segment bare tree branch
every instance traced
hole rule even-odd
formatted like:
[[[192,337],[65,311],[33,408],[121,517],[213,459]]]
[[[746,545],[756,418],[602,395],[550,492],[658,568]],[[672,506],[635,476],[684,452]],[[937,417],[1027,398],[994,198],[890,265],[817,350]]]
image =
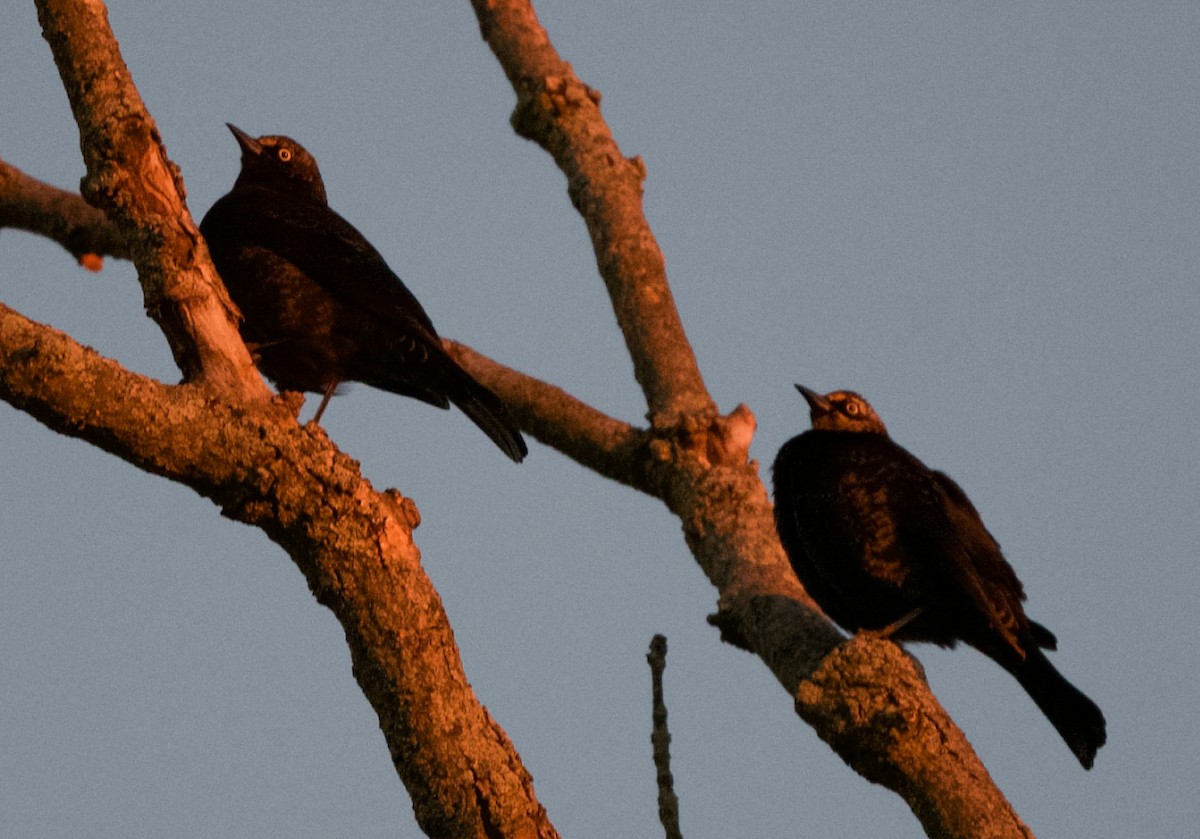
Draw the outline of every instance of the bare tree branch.
[[[991,780],[966,741],[903,654],[888,642],[863,640],[852,645],[856,656],[840,652],[841,635],[819,613],[790,570],[774,529],[771,505],[755,464],[746,462],[755,419],[743,405],[727,417],[716,416],[674,307],[661,257],[641,210],[642,162],[625,160],[599,113],[599,94],[582,82],[557,54],[528,0],[472,0],[483,33],[519,98],[512,120],[516,132],[543,145],[567,177],[569,194],[585,221],[638,377],[649,402],[652,432],[644,473],[653,479],[638,487],[662,499],[681,521],[690,550],[720,593],[720,611],[713,619],[725,639],[759,654],[797,701],[797,710],[854,770],[904,797],[931,837],[1028,836],[1028,831]],[[539,413],[538,404],[511,381],[484,371],[483,379],[526,412]],[[623,473],[637,475],[637,465]]]
[[[570,65],[559,56],[529,3],[518,0],[471,0],[484,35],[517,93],[518,101],[512,120],[516,133],[539,144],[551,154],[568,179],[568,193],[587,223],[598,265],[633,362],[635,375],[646,397],[652,426],[675,425],[680,415],[712,415],[717,412],[702,379],[666,280],[664,259],[642,211],[642,182],[646,172],[640,159],[626,159],[599,113],[599,94],[579,80]]]
[[[361,474],[357,463],[339,451],[317,426],[299,427],[280,401],[235,406],[216,399],[194,385],[169,386],[132,373],[52,328],[32,322],[0,303],[0,397],[62,434],[83,439],[152,473],[184,483],[219,506],[224,516],[261,528],[290,555],[305,576],[315,597],[335,614],[345,630],[356,678],[378,715],[395,766],[410,793],[418,823],[430,837],[556,837],[510,740],[477,700],[465,676],[449,624],[439,598],[422,567],[411,529],[420,521],[415,505],[394,490],[378,493]]]
[[[60,189],[30,176],[0,158],[0,228],[16,228],[39,234],[59,243],[79,262],[85,254],[110,255],[125,259],[131,258],[130,251],[118,228],[108,222],[103,212],[87,204],[79,194]]]
[[[796,710],[847,762],[869,780],[897,791],[913,810],[930,837],[1031,838],[1033,834],[998,792],[967,740],[929,691],[918,662],[894,644],[861,636],[838,648],[811,678],[802,683],[796,695]]]
[[[154,122],[146,111],[110,29],[104,3],[72,0],[38,0],[37,8],[44,35],[50,46],[78,125],[87,173],[80,190],[87,202],[103,210],[127,242],[142,285],[147,310],[163,330],[186,381],[199,381],[215,391],[227,392],[243,399],[265,400],[270,396],[236,330],[236,310],[209,260],[204,242],[186,207],[185,190],[176,165],[168,159]]]
[[[80,437],[144,469],[184,483],[218,504],[226,516],[261,528],[291,555],[319,601],[331,609],[344,627],[358,681],[378,715],[396,767],[411,796],[418,823],[428,835],[440,837],[553,837],[557,835],[533,792],[531,780],[503,730],[491,719],[468,685],[441,602],[423,571],[410,531],[420,521],[416,506],[393,490],[378,494],[318,427],[300,429],[287,402],[270,399],[233,325],[233,307],[209,262],[205,246],[186,209],[182,181],[166,155],[122,61],[101,3],[41,0],[38,11],[79,124],[87,169],[83,194],[107,212],[135,261],[151,312],[167,334],[189,384],[169,386],[131,373],[49,327],[36,324],[0,304],[0,397],[62,433]]]
[[[667,721],[667,712],[663,692],[663,674],[666,662],[667,642],[665,636],[658,634],[653,637],[647,657],[652,677],[652,749],[657,778],[659,819],[664,828],[666,839],[682,839],[679,822],[679,805],[670,768],[670,737]]]
[[[507,367],[478,353],[464,344],[444,340],[446,348],[456,360],[475,377],[484,382],[505,401],[522,428],[536,439],[600,474],[626,485],[649,492],[652,486],[645,469],[650,438],[645,431],[608,416],[554,386]]]

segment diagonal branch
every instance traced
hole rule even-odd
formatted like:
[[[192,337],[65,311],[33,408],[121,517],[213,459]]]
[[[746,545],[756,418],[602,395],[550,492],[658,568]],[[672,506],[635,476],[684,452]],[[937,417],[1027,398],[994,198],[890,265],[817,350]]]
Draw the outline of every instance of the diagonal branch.
[[[539,144],[550,153],[568,179],[568,193],[587,223],[601,276],[604,280],[634,366],[634,374],[645,395],[652,426],[663,427],[675,424],[681,415],[712,416],[717,412],[702,379],[666,279],[664,259],[642,210],[642,183],[646,172],[642,160],[625,158],[600,114],[598,93],[580,81],[569,64],[558,55],[529,2],[522,0],[472,0],[484,39],[488,42],[517,93],[518,101],[512,119],[516,133]]]
[[[725,639],[758,654],[797,701],[797,710],[854,770],[902,795],[932,837],[1029,836],[1028,831],[996,787],[961,734],[907,658],[891,643],[866,640],[842,647],[840,636],[816,609],[791,572],[774,529],[771,503],[754,464],[746,461],[755,418],[743,405],[726,417],[716,416],[671,299],[663,262],[641,209],[642,163],[624,159],[598,111],[599,95],[579,80],[554,49],[528,0],[472,0],[484,39],[496,55],[519,98],[512,122],[517,133],[543,145],[567,176],[569,193],[587,227],[640,383],[650,406],[652,436],[643,468],[657,479],[640,487],[663,500],[680,519],[689,548],[720,594],[720,611],[713,619]],[[536,390],[496,370],[480,368],[481,378],[512,403],[521,417],[547,417]]]
[[[166,332],[189,384],[170,386],[133,374],[49,327],[36,324],[0,304],[0,397],[61,433],[82,438],[148,471],[185,484],[219,505],[226,516],[259,527],[288,552],[316,596],[343,624],[359,684],[378,715],[397,770],[411,796],[418,823],[428,835],[438,837],[553,837],[557,835],[533,792],[532,781],[503,730],[492,720],[469,686],[441,601],[424,573],[411,531],[420,520],[415,505],[395,491],[376,492],[352,461],[335,448],[319,428],[300,428],[285,404],[270,399],[230,318],[234,310],[208,259],[203,242],[186,209],[183,186],[123,64],[102,3],[39,0],[39,14],[79,125],[88,175],[82,184],[85,198],[103,208],[131,250],[151,313]]]
[[[236,311],[208,258],[205,245],[186,207],[185,191],[176,165],[167,158],[154,122],[145,109],[110,28],[104,3],[72,0],[37,0],[39,19],[57,65],[77,123],[87,172],[80,189],[86,201],[105,212],[128,244],[143,289],[147,311],[162,328],[186,381],[201,381],[214,390],[235,394],[244,399],[267,400],[269,393],[255,369],[235,326]]]
[[[318,427],[300,427],[279,401],[232,406],[191,385],[169,386],[128,371],[54,329],[32,322],[0,303],[0,397],[58,432],[85,440],[149,472],[183,483],[217,504],[225,516],[261,528],[292,557],[316,598],[333,612],[345,630],[356,678],[376,711],[394,763],[411,796],[418,823],[432,837],[553,837],[557,835],[533,793],[532,782],[504,731],[490,717],[469,686],[441,600],[424,571],[411,532],[420,519],[414,504],[394,490],[378,493],[361,474],[357,463],[341,453]]]
[[[857,772],[903,796],[931,837],[1027,837],[1030,833],[996,787],[966,739],[930,691],[914,661],[890,642],[856,639],[848,644],[811,602],[788,565],[773,526],[771,504],[753,466],[701,463],[697,452],[682,453],[651,432],[633,429],[569,397],[557,388],[500,365],[461,344],[447,344],[457,359],[508,403],[525,430],[589,468],[667,502],[683,524],[685,537],[699,565],[720,593],[719,612],[709,620],[720,628],[723,639],[759,655],[795,700],[797,713]],[[712,436],[719,440],[746,438],[746,413],[735,412],[714,422]]]

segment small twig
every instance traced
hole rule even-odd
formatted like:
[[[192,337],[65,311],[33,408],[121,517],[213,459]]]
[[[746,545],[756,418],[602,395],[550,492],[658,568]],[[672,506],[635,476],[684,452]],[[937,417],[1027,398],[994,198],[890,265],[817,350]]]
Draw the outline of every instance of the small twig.
[[[646,431],[614,418],[572,396],[560,388],[503,365],[460,343],[443,339],[443,345],[459,364],[502,399],[515,417],[523,431],[601,475],[661,498],[659,487],[651,479],[650,474],[660,462],[647,459],[648,435]]]
[[[659,816],[664,828],[667,839],[682,839],[679,824],[678,799],[673,788],[673,778],[670,768],[670,758],[669,749],[670,737],[667,725],[667,711],[663,697],[662,681],[667,649],[667,638],[657,633],[652,639],[647,657],[652,677],[652,722],[653,728],[651,737],[653,756],[657,777]]]

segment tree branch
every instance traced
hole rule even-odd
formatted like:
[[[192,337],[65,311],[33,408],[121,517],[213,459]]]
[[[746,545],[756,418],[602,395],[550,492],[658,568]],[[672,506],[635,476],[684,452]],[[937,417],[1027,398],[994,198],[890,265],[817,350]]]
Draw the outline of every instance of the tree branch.
[[[668,716],[663,693],[663,674],[666,662],[667,641],[664,635],[656,634],[652,639],[647,658],[651,670],[652,684],[652,750],[657,779],[659,817],[664,829],[666,839],[683,839],[680,831],[678,798],[674,790],[674,782],[670,767],[670,736],[667,721]]]
[[[714,415],[716,410],[702,379],[668,285],[663,257],[642,210],[642,183],[646,171],[640,159],[625,159],[599,112],[599,94],[579,80],[570,65],[558,55],[529,2],[522,0],[472,0],[484,39],[489,43],[519,98],[511,121],[518,134],[546,148],[567,177],[569,196],[586,221],[600,273],[605,282],[634,367],[635,375],[646,397],[651,424],[656,428],[674,425],[680,416]]]
[[[120,56],[101,3],[38,0],[39,14],[79,125],[87,170],[83,196],[106,211],[137,265],[150,312],[161,325],[190,384],[171,387],[131,373],[47,326],[37,325],[0,304],[0,397],[64,434],[80,437],[150,472],[184,483],[218,504],[226,516],[261,528],[293,557],[317,599],[333,611],[345,630],[357,680],[377,713],[395,765],[410,794],[419,826],[431,837],[553,837],[557,835],[533,793],[532,782],[503,730],[489,716],[468,685],[441,602],[423,570],[410,532],[420,518],[414,504],[393,491],[378,494],[319,428],[299,428],[287,405],[270,399],[234,327],[232,306],[207,257],[206,248],[187,211],[177,169],[168,159]]]
[[[837,649],[796,693],[796,710],[843,759],[869,780],[897,791],[905,799],[930,837],[1015,838],[1032,839],[1033,834],[1002,797],[966,739],[928,689],[920,665],[894,643],[859,636]]]
[[[523,429],[540,442],[561,452],[585,467],[625,485],[653,494],[653,484],[645,469],[650,438],[645,431],[610,417],[554,386],[503,365],[458,342],[444,339],[444,345],[457,362],[501,397]]]
[[[143,290],[147,311],[162,328],[185,380],[201,382],[216,392],[226,392],[245,400],[267,400],[271,395],[257,373],[235,326],[237,311],[208,259],[206,246],[186,208],[185,191],[177,166],[168,159],[153,121],[145,109],[111,31],[104,3],[73,0],[37,0],[39,19],[57,65],[77,123],[87,171],[80,190],[88,203],[102,210],[128,244]]]
[[[145,470],[185,484],[217,504],[225,516],[260,528],[292,556],[316,598],[333,612],[345,630],[356,678],[377,714],[395,765],[411,796],[419,825],[431,837],[553,837],[557,835],[533,792],[532,781],[503,730],[486,713],[467,682],[445,612],[422,566],[411,530],[420,520],[415,505],[394,490],[378,493],[361,474],[357,463],[340,452],[317,426],[299,427],[281,401],[234,407],[191,385],[169,386],[132,373],[54,329],[32,322],[0,303],[0,397],[60,433],[83,439]]]
[[[79,194],[60,189],[30,176],[0,158],[0,228],[16,228],[39,234],[59,243],[79,262],[86,254],[107,255],[125,259],[131,258],[131,252],[118,228],[109,222],[101,211],[87,204]]]
[[[651,431],[647,448],[629,447],[618,455],[647,459],[622,468],[608,463],[605,474],[649,477],[628,482],[663,500],[682,523],[689,548],[720,594],[718,614],[711,618],[726,639],[759,655],[797,702],[798,711],[854,770],[902,795],[932,837],[1025,836],[1029,833],[991,780],[966,741],[903,654],[888,642],[857,642],[849,647],[868,654],[843,654],[841,637],[813,604],[790,569],[775,532],[771,505],[755,464],[746,462],[755,418],[743,405],[726,417],[718,417],[702,381],[670,295],[663,262],[641,209],[642,162],[625,160],[600,115],[598,93],[583,83],[557,54],[528,0],[472,0],[482,32],[514,88],[518,101],[512,120],[516,132],[543,145],[567,176],[569,193],[587,227],[640,383],[650,405]],[[536,388],[490,366],[474,370],[514,406],[523,422],[551,417]],[[576,457],[568,439],[557,446]]]

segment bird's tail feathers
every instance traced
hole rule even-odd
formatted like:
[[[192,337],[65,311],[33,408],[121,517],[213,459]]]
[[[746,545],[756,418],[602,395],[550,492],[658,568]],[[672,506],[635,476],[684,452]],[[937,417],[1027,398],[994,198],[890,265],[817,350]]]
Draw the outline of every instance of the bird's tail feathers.
[[[451,361],[453,370],[447,374],[446,395],[474,423],[514,462],[521,462],[528,453],[526,444],[508,410],[501,399]]]
[[[1106,724],[1103,714],[1095,703],[1063,677],[1041,651],[1035,648],[1030,651],[1023,662],[1010,668],[1012,673],[1059,733],[1085,769],[1091,769],[1097,751],[1106,741]]]

